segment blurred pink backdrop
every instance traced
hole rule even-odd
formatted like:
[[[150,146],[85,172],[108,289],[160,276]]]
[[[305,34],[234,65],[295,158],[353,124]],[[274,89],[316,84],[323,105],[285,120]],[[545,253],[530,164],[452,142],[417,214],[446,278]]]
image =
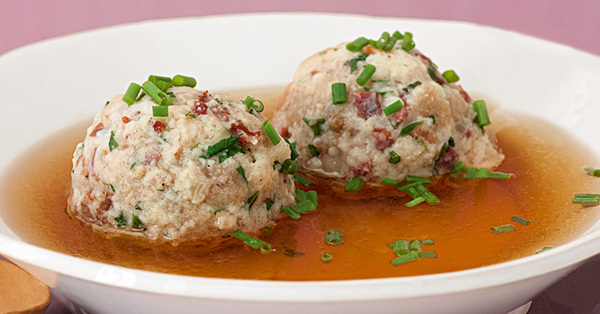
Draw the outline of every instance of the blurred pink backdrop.
[[[0,54],[25,44],[48,38],[99,27],[151,19],[253,12],[297,11],[333,12],[385,16],[469,21],[481,24],[512,30],[561,43],[589,52],[600,55],[600,41],[597,34],[600,29],[600,1],[596,0],[456,0],[452,1],[448,0],[310,0],[292,1],[274,0],[175,0],[171,1],[159,0],[129,0],[125,1],[111,0],[0,0]]]

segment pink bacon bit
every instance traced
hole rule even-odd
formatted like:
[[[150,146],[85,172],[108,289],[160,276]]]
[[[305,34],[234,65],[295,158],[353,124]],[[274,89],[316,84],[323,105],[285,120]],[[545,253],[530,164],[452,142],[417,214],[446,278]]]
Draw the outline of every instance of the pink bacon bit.
[[[154,151],[145,161],[145,165],[156,165],[162,156],[163,155],[159,152],[161,151]]]
[[[357,110],[360,117],[366,120],[375,114],[382,114],[382,110],[377,97],[377,94],[373,92],[358,91],[354,93],[354,104]]]
[[[159,121],[155,121],[153,125],[153,127],[155,131],[157,134],[161,134],[165,129],[166,127],[163,123]]]
[[[352,177],[363,177],[363,178],[368,175],[372,172],[372,167],[371,163],[367,162],[362,162],[348,169]]]
[[[197,115],[195,116],[204,115],[207,113],[208,108],[205,102],[197,101],[196,103],[195,101],[194,107],[192,111],[192,114]]]
[[[124,125],[125,124],[126,124],[130,122],[132,120],[126,116],[123,116],[121,119]]]
[[[233,138],[234,137],[243,133],[245,134],[239,138],[239,142],[244,143],[249,143],[256,139],[260,137],[261,133],[260,131],[253,132],[248,129],[242,122],[238,121],[234,121],[231,125],[231,130]]]
[[[229,111],[226,107],[218,105],[210,107],[210,109],[215,115],[218,119],[224,122],[226,122],[230,120],[230,115]]]
[[[98,132],[104,129],[104,126],[102,122],[101,122],[99,123],[98,123],[89,135],[91,137],[95,137]]]
[[[391,139],[392,134],[390,131],[383,129],[378,128],[374,129],[372,134],[375,139],[375,147],[379,150],[383,150],[393,145],[394,141],[395,140]]]
[[[461,95],[466,102],[470,104],[472,101],[471,97],[470,96],[462,87],[463,86],[457,85],[459,90],[460,95]]]
[[[453,147],[449,147],[445,153],[439,158],[436,164],[437,168],[440,169],[447,170],[451,170],[456,163],[458,163],[459,159],[459,155]]]

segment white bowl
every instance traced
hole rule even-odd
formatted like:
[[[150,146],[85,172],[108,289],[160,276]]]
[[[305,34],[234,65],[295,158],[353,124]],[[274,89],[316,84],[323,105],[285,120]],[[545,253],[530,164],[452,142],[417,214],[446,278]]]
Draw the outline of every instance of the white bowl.
[[[129,82],[142,79],[152,72],[167,75],[186,73],[198,77],[198,86],[212,90],[257,86],[283,85],[289,81],[299,62],[314,52],[360,35],[376,37],[384,30],[409,30],[413,32],[418,46],[440,64],[460,71],[462,85],[475,94],[484,95],[504,108],[539,115],[567,129],[598,153],[600,124],[596,122],[600,109],[596,104],[600,96],[600,58],[560,45],[510,32],[461,22],[433,21],[322,14],[254,14],[246,15],[152,21],[91,31],[42,42],[12,51],[0,57],[0,131],[3,135],[3,152],[0,158],[0,171],[4,172],[21,152],[54,131],[91,117],[105,100],[122,92]],[[81,259],[31,245],[19,239],[0,217],[0,252],[91,312],[154,313],[174,312],[235,313],[480,313],[505,313],[518,307],[600,250],[600,222],[577,239],[544,253],[486,267],[433,275],[382,279],[310,282],[289,282],[198,278],[136,270]]]

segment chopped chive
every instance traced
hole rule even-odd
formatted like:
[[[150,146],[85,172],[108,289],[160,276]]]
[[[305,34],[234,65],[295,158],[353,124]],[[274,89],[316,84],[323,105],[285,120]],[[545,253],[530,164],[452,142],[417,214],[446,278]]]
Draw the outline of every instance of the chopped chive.
[[[450,137],[448,141],[449,148],[450,147],[455,147],[455,141],[453,137]]]
[[[312,200],[307,199],[303,201],[302,201],[291,206],[292,209],[299,214],[302,214],[307,213],[316,209],[317,207],[315,203],[314,204]]]
[[[502,225],[493,227],[490,228],[494,234],[499,234],[516,231],[513,225],[511,224],[504,224],[506,225]]]
[[[328,230],[325,234],[324,238],[327,245],[334,246],[338,246],[344,243],[344,235],[342,231],[338,230]]]
[[[295,160],[299,155],[299,154],[296,149],[296,142],[291,143],[287,138],[284,138],[284,140],[288,145],[290,149],[291,152],[290,157],[291,160]]]
[[[403,88],[404,91],[408,93],[409,93],[413,90],[422,83],[420,81],[416,81],[410,84],[405,88]]]
[[[308,144],[308,148],[311,155],[311,156],[316,157],[317,157],[321,154],[320,153],[317,149],[313,144]]]
[[[419,197],[423,197],[424,198],[415,188],[422,184],[419,183],[413,187],[410,187],[405,190],[408,195],[412,198],[415,199]],[[400,191],[400,188],[399,189]]]
[[[486,168],[478,168],[477,170],[477,174],[475,175],[479,178],[483,178],[486,179],[490,177],[490,170]]]
[[[411,251],[415,251],[417,252],[421,251],[421,242],[418,240],[412,240],[409,244],[409,248]]]
[[[370,64],[365,64],[362,71],[359,75],[356,80],[356,83],[361,86],[364,86],[369,80],[375,72],[376,71],[376,67],[375,66]]]
[[[333,258],[333,255],[330,253],[325,252],[327,253],[321,253],[321,261],[325,264],[331,263]]]
[[[419,259],[419,254],[416,252],[412,251],[406,254],[402,255],[401,255],[394,259],[389,262],[393,265],[397,266],[411,262]]]
[[[440,200],[432,193],[425,187],[422,184],[415,187],[420,196],[424,197],[425,201],[429,204],[431,205],[435,205],[440,203]]]
[[[436,243],[432,240],[423,240],[422,242],[421,240],[421,245],[426,246],[433,245]]]
[[[256,238],[249,235],[238,229],[233,234],[233,236],[241,240],[245,244],[255,249],[259,249],[263,254],[269,254],[271,251],[271,246],[268,244]]]
[[[399,110],[403,108],[404,106],[401,100],[397,100],[397,101],[386,107],[383,110],[383,111],[387,117],[388,116]]]
[[[436,70],[433,66],[434,65],[432,65],[428,67],[427,70],[429,76],[433,81],[437,81]]]
[[[153,116],[156,117],[167,117],[169,113],[169,107],[167,106],[152,106]]]
[[[281,138],[277,132],[274,128],[269,120],[267,120],[262,124],[262,128],[266,133],[273,144],[273,145],[277,145],[281,140]]]
[[[395,186],[399,184],[398,180],[393,179],[385,177],[383,177],[381,182],[384,184],[389,185]]]
[[[348,193],[356,193],[360,192],[361,189],[364,182],[364,180],[355,176],[348,181],[344,191]]]
[[[242,166],[238,166],[240,167],[236,168],[236,171],[241,175],[245,182],[247,182],[247,180],[244,169]]]
[[[403,36],[399,31],[395,31],[392,35],[392,37],[393,37],[397,39],[402,39],[403,37]]]
[[[420,251],[419,253],[418,251],[419,258],[438,258],[437,253],[436,251]]]
[[[399,136],[405,136],[409,134],[411,132],[418,126],[424,123],[424,121],[416,121],[418,122],[414,122],[401,129],[401,131],[399,134]]]
[[[414,48],[415,48],[415,44],[413,40],[413,36],[412,33],[408,32],[405,32],[403,36],[402,49],[408,52]]]
[[[410,252],[409,243],[408,241],[404,240],[397,240],[393,242],[386,245],[393,250],[395,255],[399,256],[402,255],[406,254]]]
[[[174,86],[182,86],[195,87],[197,83],[195,79],[196,78],[186,76],[178,75],[177,75],[173,77],[172,81]]]
[[[137,215],[133,214],[132,215],[132,229],[141,231],[145,231],[146,229],[145,225],[143,223]]]
[[[435,118],[435,117],[433,114],[428,117],[431,119],[432,119],[432,124],[435,124],[436,123]]]
[[[332,95],[332,102],[334,105],[343,104],[347,102],[347,97],[346,84],[344,83],[333,83],[331,87]]]
[[[242,102],[247,108],[249,112],[253,112],[251,111],[254,110],[258,112],[262,112],[264,109],[264,104],[259,100],[250,96],[246,96],[248,97]],[[256,104],[257,101],[260,104]]]
[[[281,172],[285,173],[292,174],[296,173],[298,169],[298,165],[293,160],[289,159],[286,159],[282,165]]]
[[[123,101],[127,103],[128,105],[132,105],[135,101],[141,89],[141,86],[133,82],[131,82],[126,92],[123,97]]]
[[[304,190],[297,189],[296,192],[295,198],[296,198],[298,202],[305,201],[303,200],[308,200],[307,192],[303,191]]]
[[[162,106],[170,106],[172,103],[171,97],[166,93],[161,91],[159,94],[162,100],[160,104]]]
[[[396,164],[401,161],[401,156],[396,153],[397,152],[393,151],[394,150],[390,151],[390,156],[388,160],[390,163],[395,164]]]
[[[476,179],[477,177],[477,168],[473,167],[466,167],[465,170],[464,177],[470,179]]]
[[[448,70],[442,73],[442,75],[448,83],[454,83],[458,81],[459,81],[459,77],[455,72],[454,70]]]
[[[305,187],[315,186],[315,183],[314,183],[308,179],[301,175],[297,173],[296,172],[293,176],[295,182]]]
[[[552,246],[545,246],[545,247],[535,252],[537,254],[547,251],[553,248]]]
[[[318,206],[318,193],[316,191],[312,190],[306,192],[307,198],[312,201],[315,205],[317,208]]]
[[[116,192],[116,191],[113,185],[111,184],[109,184],[110,188],[111,188],[112,192]]]
[[[407,177],[407,181],[412,182],[426,183],[430,183],[431,181],[431,179],[427,177],[423,177],[417,176],[408,175]]]
[[[217,215],[219,212],[224,211],[225,211],[225,208],[221,208],[216,210],[213,212],[213,215]]]
[[[109,145],[109,151],[111,151],[119,146],[119,145],[115,139],[114,137],[114,133],[115,132],[111,131],[111,134],[108,145]]]
[[[413,207],[424,202],[425,200],[426,199],[422,196],[419,196],[408,202],[404,205],[407,207]]]
[[[593,176],[600,177],[600,169],[596,169],[589,167],[583,169],[589,174]]]
[[[248,208],[251,208],[254,204],[256,201],[258,197],[259,193],[257,190],[255,193],[250,196],[247,200],[248,206]]]
[[[142,206],[141,208],[141,203],[137,203],[134,207],[135,210],[143,210]]]
[[[141,87],[144,92],[149,96],[158,104],[162,104],[163,99],[160,97],[159,93],[162,92],[160,88],[158,88],[155,84],[150,81],[147,81],[143,83]]]
[[[399,191],[408,192],[408,190],[422,184],[419,182],[413,182],[415,183],[410,183],[402,186],[398,188]]]
[[[510,219],[513,221],[521,224],[526,226],[530,224],[532,222],[524,218],[518,216],[514,216]]]
[[[288,207],[283,207],[282,206],[281,211],[291,218],[295,220],[297,220],[301,218],[300,214],[293,210],[292,208]]]
[[[350,68],[350,74],[354,72],[358,67],[358,61],[365,61],[368,55],[362,52],[350,59],[348,63]]]
[[[352,52],[357,52],[361,50],[362,48],[368,44],[369,44],[369,40],[364,37],[359,37],[352,42],[346,45],[347,50],[351,51]]]
[[[133,168],[136,164],[136,162],[135,162],[131,164],[130,169],[131,171]]]
[[[309,118],[304,117],[303,120],[313,131],[315,137],[321,135],[321,125],[322,125],[326,122],[325,118],[322,118],[316,119],[314,123],[311,123],[311,120],[307,119]]]
[[[598,194],[575,194],[575,195],[572,199],[572,203],[575,204],[592,205],[596,205],[600,204],[600,195]]]
[[[379,49],[383,49],[387,44],[389,41],[391,36],[390,36],[389,32],[385,31],[384,31],[378,40],[376,44],[375,48]]]
[[[126,226],[128,223],[127,219],[124,216],[123,212],[121,212],[120,215],[114,218],[117,223],[116,227],[119,227]]]
[[[274,200],[271,200],[267,202],[266,205],[266,210],[268,210],[269,211],[273,205],[274,204]]]
[[[221,140],[215,144],[208,147],[207,151],[204,155],[200,156],[200,157],[204,159],[209,158],[215,155],[224,151],[226,151],[233,147],[237,145],[239,146],[238,143],[239,138],[244,134],[242,133],[235,137],[226,138]]]
[[[485,101],[481,100],[477,100],[472,103],[475,112],[476,112],[477,115],[476,119],[479,126],[482,127],[489,125],[491,123],[488,114]]]
[[[382,49],[382,50],[387,51],[391,51],[395,46],[398,39],[394,37],[391,37],[389,41]]]

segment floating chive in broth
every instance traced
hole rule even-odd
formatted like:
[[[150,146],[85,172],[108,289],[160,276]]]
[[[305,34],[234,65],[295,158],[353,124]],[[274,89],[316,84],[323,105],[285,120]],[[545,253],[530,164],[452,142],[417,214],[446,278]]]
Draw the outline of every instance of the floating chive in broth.
[[[195,276],[275,280],[326,280],[376,278],[419,275],[454,271],[488,265],[534,254],[544,248],[558,246],[577,237],[598,219],[600,207],[571,204],[575,193],[600,193],[600,179],[582,170],[600,163],[585,147],[552,125],[529,117],[516,119],[519,123],[502,128],[505,123],[494,115],[492,126],[502,129],[496,135],[507,158],[497,172],[515,173],[515,178],[508,180],[474,178],[455,183],[449,181],[444,188],[426,185],[427,189],[441,201],[433,207],[425,201],[413,207],[404,207],[411,197],[363,200],[340,199],[322,184],[295,172],[294,177],[305,185],[302,190],[318,190],[318,209],[299,215],[300,219],[283,218],[274,229],[254,237],[271,246],[270,254],[253,248],[232,237],[231,245],[214,252],[200,251],[192,247],[139,247],[131,240],[105,238],[69,218],[64,212],[66,201],[65,192],[69,184],[72,150],[84,132],[87,122],[69,127],[32,146],[0,181],[0,214],[10,228],[20,237],[29,243],[82,258],[139,269]],[[270,118],[283,89],[278,87],[230,92],[234,99],[242,100],[250,94],[264,103],[264,113]],[[387,245],[399,239],[421,239],[421,251],[408,257],[409,262],[397,261],[398,267],[390,263],[397,257]],[[514,232],[495,234],[489,228],[510,223],[513,216],[526,218],[531,224],[514,223]],[[323,236],[329,230],[341,230],[344,236],[344,244],[329,247]],[[398,185],[396,178],[388,178],[385,184]],[[306,194],[306,200],[315,198]],[[518,241],[520,246],[510,245]]]

